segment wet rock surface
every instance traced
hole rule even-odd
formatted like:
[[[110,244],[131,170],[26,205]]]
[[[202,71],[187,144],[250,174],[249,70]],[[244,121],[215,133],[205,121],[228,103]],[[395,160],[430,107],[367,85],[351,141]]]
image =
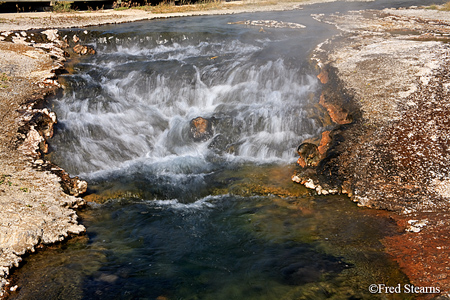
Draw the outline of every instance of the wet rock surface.
[[[450,280],[447,275],[450,258],[450,249],[444,245],[448,244],[449,191],[450,175],[450,124],[448,118],[450,108],[449,87],[450,48],[447,42],[450,29],[450,13],[418,9],[388,10],[351,12],[345,15],[314,16],[319,20],[333,24],[342,30],[342,34],[320,45],[315,51],[314,58],[322,70],[326,70],[326,77],[323,72],[318,76],[325,88],[334,83],[342,91],[341,96],[329,94],[321,99],[322,105],[330,113],[330,117],[337,127],[330,133],[331,141],[324,157],[314,168],[308,167],[301,168],[293,175],[293,180],[319,192],[332,189],[348,194],[358,205],[394,211],[399,224],[405,230],[404,234],[386,239],[385,246],[415,285],[439,287],[441,297],[448,297],[450,290]],[[349,112],[352,117],[351,122],[341,123],[339,117],[332,117],[337,112]],[[426,299],[437,295],[421,295]]]
[[[193,140],[197,142],[203,142],[209,139],[213,136],[214,133],[212,124],[211,120],[203,118],[204,117],[198,117],[190,121],[190,135]]]

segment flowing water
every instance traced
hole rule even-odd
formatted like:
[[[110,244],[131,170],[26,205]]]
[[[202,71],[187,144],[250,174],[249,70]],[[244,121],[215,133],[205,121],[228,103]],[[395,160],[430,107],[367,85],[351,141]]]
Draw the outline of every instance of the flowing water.
[[[65,32],[70,38],[74,33],[97,50],[97,54],[72,63],[72,73],[64,76],[65,92],[50,103],[59,118],[56,136],[51,141],[51,159],[70,173],[88,181],[90,185],[88,199],[98,200],[78,213],[88,233],[29,257],[16,275],[20,289],[10,299],[360,299],[377,298],[366,290],[372,283],[395,284],[408,282],[405,277],[384,253],[380,240],[386,235],[395,233],[395,226],[387,218],[357,207],[344,196],[317,196],[290,181],[296,159],[295,148],[301,141],[318,136],[327,126],[321,122],[323,112],[317,105],[320,86],[308,61],[311,50],[334,32],[331,26],[315,22],[309,15],[336,7],[320,5],[297,11],[173,19],[97,27]],[[230,23],[249,19],[293,22],[307,25],[305,29],[263,28]],[[198,117],[208,120],[207,134],[198,140],[193,137],[191,121]]]

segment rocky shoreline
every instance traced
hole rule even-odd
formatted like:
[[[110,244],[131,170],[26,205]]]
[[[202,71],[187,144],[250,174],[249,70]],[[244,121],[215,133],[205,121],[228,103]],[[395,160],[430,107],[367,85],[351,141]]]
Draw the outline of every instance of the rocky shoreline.
[[[41,159],[41,154],[47,151],[46,140],[52,136],[56,115],[47,109],[37,108],[47,95],[53,94],[58,87],[55,73],[63,66],[64,54],[54,37],[55,31],[46,31],[38,38],[44,42],[30,46],[20,41],[25,38],[26,34],[12,35],[16,42],[0,42],[0,52],[2,57],[0,67],[2,78],[0,93],[1,130],[0,141],[0,201],[3,208],[0,212],[0,298],[16,288],[9,286],[8,276],[11,268],[18,267],[22,255],[28,252],[34,252],[36,247],[61,241],[71,234],[78,234],[85,231],[84,226],[78,224],[74,209],[84,204],[84,200],[64,192],[62,186],[74,184],[83,190],[85,183],[72,179],[61,169]],[[3,38],[8,39],[9,35],[3,33]],[[37,35],[32,38],[38,39]]]
[[[299,148],[299,168],[292,179],[321,194],[336,193],[347,193],[358,205],[394,211],[393,217],[406,233],[383,241],[387,248],[415,286],[430,287],[440,287],[440,297],[449,297],[450,285],[449,267],[450,253],[447,240],[450,192],[450,140],[450,125],[448,120],[450,84],[449,68],[450,64],[450,48],[448,44],[450,31],[450,13],[416,8],[408,9],[387,9],[380,11],[362,11],[326,16],[317,14],[316,19],[335,25],[343,33],[318,46],[313,56],[322,72],[319,77],[324,85],[321,103],[336,126],[334,130],[325,133],[321,144],[304,143]],[[421,295],[430,298],[437,295]]]

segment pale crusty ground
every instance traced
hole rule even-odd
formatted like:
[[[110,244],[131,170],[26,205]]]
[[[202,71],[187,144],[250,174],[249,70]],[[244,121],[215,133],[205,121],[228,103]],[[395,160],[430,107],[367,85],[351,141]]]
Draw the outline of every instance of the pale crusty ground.
[[[344,32],[342,36],[321,45],[316,52],[316,59],[322,64],[329,64],[337,69],[337,74],[360,107],[362,117],[359,121],[366,132],[370,132],[368,140],[360,139],[350,152],[342,157],[341,165],[346,165],[341,170],[347,174],[353,200],[361,205],[407,212],[411,210],[439,209],[443,206],[447,206],[450,199],[447,197],[450,156],[448,149],[450,143],[447,138],[450,132],[445,118],[439,118],[439,113],[448,114],[450,102],[448,95],[449,77],[443,73],[450,63],[450,46],[442,41],[449,41],[450,25],[450,12],[435,11],[437,19],[432,19],[433,15],[429,10],[399,10],[388,9],[381,11],[354,12],[346,15],[319,16],[315,18],[334,24]],[[405,124],[410,119],[411,124]]]
[[[37,245],[53,243],[62,240],[72,233],[77,234],[84,231],[84,227],[77,224],[77,217],[73,208],[83,203],[82,199],[69,196],[62,192],[57,176],[48,172],[38,172],[33,169],[29,160],[16,149],[16,137],[19,127],[22,123],[22,115],[19,111],[27,108],[29,104],[25,105],[25,101],[41,99],[44,94],[48,92],[49,88],[41,88],[37,85],[45,86],[44,81],[55,74],[50,71],[55,67],[54,60],[43,50],[23,45],[4,42],[0,42],[0,73],[4,73],[7,77],[0,82],[0,217],[0,298],[3,294],[3,289],[7,283],[10,268],[18,265],[21,260],[20,256],[29,251],[33,251]]]
[[[448,221],[450,214],[450,88],[450,12],[419,9],[398,10],[386,9],[382,11],[353,12],[345,15],[315,16],[320,20],[336,25],[344,33],[322,44],[316,49],[315,58],[321,66],[329,65],[335,68],[338,77],[358,108],[357,117],[354,124],[337,133],[346,140],[333,148],[340,153],[331,159],[337,175],[344,181],[345,188],[353,200],[362,206],[394,210],[400,214],[391,216],[406,230],[404,234],[384,239],[384,245],[415,286],[439,287],[441,294],[419,295],[424,299],[450,299],[450,280],[449,271],[450,251],[448,245]]]

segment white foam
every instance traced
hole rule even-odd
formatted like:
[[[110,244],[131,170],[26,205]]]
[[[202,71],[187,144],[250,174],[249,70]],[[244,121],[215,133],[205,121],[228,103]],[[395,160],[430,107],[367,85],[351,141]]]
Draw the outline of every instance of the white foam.
[[[213,202],[221,199],[228,195],[220,195],[218,196],[209,196],[199,199],[194,202],[190,203],[180,203],[177,199],[165,200],[146,200],[146,203],[151,206],[155,206],[163,208],[163,207],[167,207],[178,210],[197,210],[207,208],[214,208],[215,206]]]
[[[238,41],[227,43],[214,43],[203,41],[190,45],[184,45],[180,42],[168,42],[149,48],[133,45],[117,45],[115,52],[108,54],[104,51],[94,61],[92,68],[101,75],[86,72],[78,77],[80,86],[93,87],[90,94],[84,89],[76,90],[58,102],[58,119],[73,136],[67,142],[71,155],[68,159],[78,174],[88,174],[100,171],[123,170],[137,163],[151,164],[153,169],[160,164],[174,165],[173,170],[177,168],[189,172],[208,168],[212,150],[208,147],[212,139],[201,143],[195,142],[189,137],[190,120],[200,116],[206,118],[214,116],[229,118],[236,129],[222,134],[234,144],[236,151],[233,155],[223,154],[222,159],[264,162],[295,161],[295,148],[302,139],[313,136],[320,130],[320,126],[307,118],[304,108],[306,99],[316,90],[318,83],[314,77],[300,75],[297,69],[288,67],[282,59],[255,62],[249,57],[262,48]],[[178,60],[197,57],[201,63],[184,62],[169,65],[173,70],[152,71],[153,64],[146,66],[146,61],[165,59],[169,56]],[[210,56],[232,54],[228,59],[215,63],[205,63],[197,56],[206,55]],[[147,68],[124,71],[122,65],[127,65],[131,60]],[[180,76],[175,74],[181,68],[187,74]],[[163,52],[166,58],[155,58]],[[138,56],[147,56],[142,62]],[[126,59],[113,59],[122,56]]]

